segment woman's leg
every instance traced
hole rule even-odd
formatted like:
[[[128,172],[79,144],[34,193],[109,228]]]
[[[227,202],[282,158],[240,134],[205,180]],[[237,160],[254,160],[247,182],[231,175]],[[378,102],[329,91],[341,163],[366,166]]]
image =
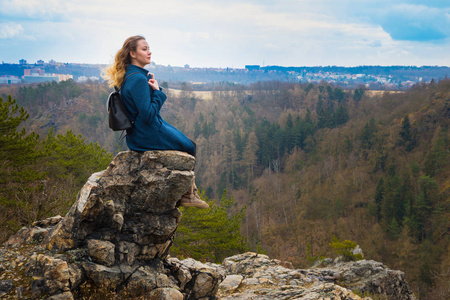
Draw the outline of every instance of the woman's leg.
[[[195,156],[196,148],[196,144],[180,131],[178,129],[166,122],[165,121],[162,125],[160,130],[163,135],[162,138],[162,147],[168,150],[177,150],[186,152],[191,155]]]

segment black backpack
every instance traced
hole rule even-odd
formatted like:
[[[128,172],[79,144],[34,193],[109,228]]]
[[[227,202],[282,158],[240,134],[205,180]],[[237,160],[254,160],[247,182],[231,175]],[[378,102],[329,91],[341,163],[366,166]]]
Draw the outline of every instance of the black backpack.
[[[114,131],[120,131],[132,128],[134,122],[130,121],[128,114],[120,94],[120,90],[116,87],[114,87],[115,91],[110,94],[107,101],[107,109],[109,121],[109,127]],[[122,83],[122,87],[129,76],[137,73],[132,73],[127,76]]]

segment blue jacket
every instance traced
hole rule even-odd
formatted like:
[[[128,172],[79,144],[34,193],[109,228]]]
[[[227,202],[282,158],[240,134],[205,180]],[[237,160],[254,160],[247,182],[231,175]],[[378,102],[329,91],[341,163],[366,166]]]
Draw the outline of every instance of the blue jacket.
[[[177,150],[186,152],[195,156],[195,147],[192,141],[187,138],[184,134],[164,120],[160,115],[160,111],[167,97],[161,90],[154,90],[149,86],[148,81],[151,77],[148,70],[142,68],[134,65],[128,65],[125,76],[126,80],[120,91],[125,106],[129,113],[129,117],[135,123],[132,128],[127,130],[126,142],[129,149],[135,151],[160,150]]]

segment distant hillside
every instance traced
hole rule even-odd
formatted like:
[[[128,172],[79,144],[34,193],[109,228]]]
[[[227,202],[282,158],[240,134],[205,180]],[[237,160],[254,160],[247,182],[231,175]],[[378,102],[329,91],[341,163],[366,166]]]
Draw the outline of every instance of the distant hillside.
[[[198,184],[210,198],[219,199],[225,188],[238,204],[228,208],[232,213],[247,208],[242,231],[254,249],[264,249],[270,256],[291,261],[303,268],[322,256],[330,256],[329,244],[333,236],[354,241],[361,246],[367,258],[385,262],[390,268],[403,270],[414,291],[424,299],[439,299],[436,295],[445,292],[445,282],[449,281],[447,270],[450,266],[449,254],[450,204],[450,133],[450,79],[421,83],[402,93],[372,93],[363,87],[345,90],[337,85],[285,83],[279,81],[261,82],[249,85],[222,84],[208,92],[209,101],[200,100],[189,84],[181,85],[176,93],[167,82],[169,96],[162,110],[163,117],[197,142],[196,176]],[[79,84],[69,81],[65,83],[23,87],[1,87],[0,94],[13,94],[32,116],[25,126],[41,134],[54,126],[60,134],[70,129],[85,136],[88,141],[95,141],[113,153],[126,148],[118,133],[114,133],[107,128],[105,102],[110,90],[106,84],[91,83]]]
[[[0,76],[11,75],[21,77],[24,75],[24,70],[27,69],[39,68],[45,71],[46,74],[68,74],[73,75],[74,80],[78,80],[80,76],[89,77],[96,77],[101,80],[101,74],[106,66],[104,65],[79,64],[61,63],[53,63],[51,64],[29,64],[25,65],[13,64],[0,64]]]
[[[250,84],[258,82],[275,81],[295,83],[319,83],[323,81],[348,88],[356,88],[362,85],[369,89],[386,90],[404,90],[419,82],[429,82],[434,79],[436,81],[450,76],[450,68],[446,66],[366,66],[350,67],[328,66],[305,67],[259,66],[248,66],[248,68],[198,68],[165,66],[152,64],[146,67],[157,76],[158,80],[179,84],[185,82],[207,84],[210,89],[220,87],[229,84]],[[11,75],[20,77],[24,75],[24,69],[41,68],[47,73],[66,74],[71,74],[76,81],[82,76],[88,78],[94,77],[101,80],[101,74],[107,66],[103,65],[61,63],[21,65],[15,64],[0,64],[0,76]]]
[[[197,101],[193,93],[170,99],[165,117],[196,140],[199,151],[196,169],[199,183],[210,197],[216,198],[224,188],[235,197],[238,208],[245,207],[247,212],[242,229],[254,248],[262,247],[272,256],[292,261],[303,267],[312,260],[329,255],[329,243],[333,235],[357,242],[368,257],[385,262],[388,266],[405,271],[416,292],[426,299],[441,299],[436,295],[446,290],[444,282],[449,280],[446,270],[449,266],[450,168],[450,79],[428,84],[422,83],[403,93],[370,92],[363,89],[346,90],[324,83],[317,85],[270,82],[212,91],[212,101]]]

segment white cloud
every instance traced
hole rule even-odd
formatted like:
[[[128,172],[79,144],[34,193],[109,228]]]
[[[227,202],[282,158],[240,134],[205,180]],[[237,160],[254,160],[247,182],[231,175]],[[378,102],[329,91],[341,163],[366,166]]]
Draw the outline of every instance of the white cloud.
[[[0,39],[9,39],[19,35],[19,34],[23,32],[23,29],[21,25],[20,24],[12,23],[0,23]]]
[[[66,1],[50,0],[0,0],[0,15],[7,18],[27,19],[42,20],[59,20],[64,19],[67,12]]]
[[[356,0],[285,0],[281,1],[269,0],[190,0],[168,0],[164,1],[146,0],[125,1],[121,0],[0,0],[0,16],[4,21],[0,38],[11,37],[21,49],[19,40],[27,40],[26,49],[33,49],[34,55],[46,55],[61,61],[110,63],[127,36],[138,34],[146,36],[152,50],[155,62],[161,64],[201,66],[231,66],[242,67],[248,63],[290,65],[327,65],[386,64],[393,61],[416,63],[442,64],[448,61],[442,53],[449,52],[450,39],[442,40],[440,45],[432,45],[426,41],[416,42],[397,40],[392,32],[394,23],[385,23],[395,15],[403,11],[395,5],[404,5],[412,14],[422,10],[428,12],[418,20],[423,24],[439,24],[432,21],[433,16],[440,15],[446,21],[440,24],[448,24],[450,11],[444,7],[444,1],[439,1],[438,5],[429,5],[427,1],[411,0],[388,1]],[[25,58],[32,53],[15,49],[9,54],[14,62],[18,55]],[[436,27],[427,27],[421,32],[424,37]],[[423,55],[425,47],[434,55]],[[20,28],[12,26],[20,24]]]

